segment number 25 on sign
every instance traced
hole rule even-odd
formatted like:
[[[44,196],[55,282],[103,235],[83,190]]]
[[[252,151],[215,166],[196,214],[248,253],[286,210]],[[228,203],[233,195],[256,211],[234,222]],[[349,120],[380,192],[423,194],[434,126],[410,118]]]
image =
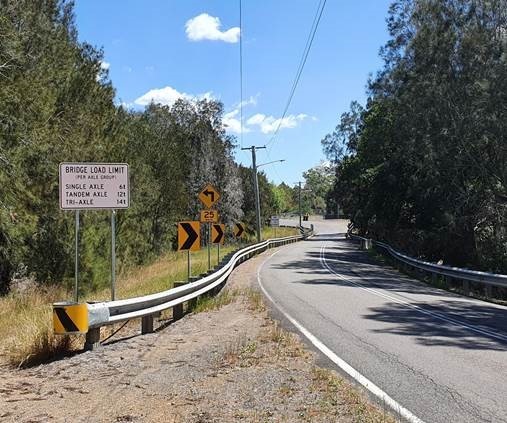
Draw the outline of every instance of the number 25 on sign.
[[[213,210],[212,209],[208,210],[202,210],[200,216],[200,222],[205,223],[217,223],[218,221],[218,214],[217,210]]]

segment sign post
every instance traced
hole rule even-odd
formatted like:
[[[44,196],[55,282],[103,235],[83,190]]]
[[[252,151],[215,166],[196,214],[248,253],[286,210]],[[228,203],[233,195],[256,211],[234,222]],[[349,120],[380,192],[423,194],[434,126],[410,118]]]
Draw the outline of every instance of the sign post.
[[[279,227],[279,217],[277,216],[271,216],[270,222],[270,226],[273,227],[274,227],[274,235],[276,239],[276,228]]]
[[[75,210],[75,276],[74,301],[78,302],[79,243],[80,210],[101,210],[108,209],[112,210],[111,223],[112,236],[111,241],[111,298],[115,300],[115,284],[116,280],[115,271],[116,267],[115,242],[115,215],[117,209],[127,209],[130,204],[129,179],[128,164],[122,163],[75,163],[65,162],[59,164],[59,193],[60,209],[65,210]]]
[[[211,268],[211,232],[210,227],[211,223],[208,223],[207,228],[207,241],[208,259],[208,270],[212,269]]]
[[[74,296],[74,300],[77,304],[78,300],[78,284],[79,262],[79,235],[80,219],[79,210],[76,210],[75,213],[75,275]]]
[[[210,184],[207,184],[201,191],[198,196],[199,199],[208,210],[201,211],[201,217],[200,221],[208,223],[207,228],[207,236],[208,260],[208,270],[212,269],[211,268],[211,223],[215,223],[218,222],[218,214],[216,210],[209,209],[219,200],[220,196],[219,192]]]
[[[200,222],[196,221],[187,221],[183,222],[179,222],[177,231],[178,239],[178,251],[182,251],[187,250],[187,265],[188,281],[190,281],[191,274],[190,251],[196,251],[200,250]]]
[[[116,230],[116,223],[115,218],[116,212],[113,208],[111,215],[111,276],[111,299],[113,302],[116,298],[116,291],[115,287],[116,281],[116,272],[115,274],[116,266],[116,244],[115,240]]]
[[[217,254],[218,259],[217,263],[221,262],[220,261],[220,245],[224,243],[225,233],[225,225],[223,224],[212,224],[211,229],[211,243],[216,244],[217,244],[218,253]]]

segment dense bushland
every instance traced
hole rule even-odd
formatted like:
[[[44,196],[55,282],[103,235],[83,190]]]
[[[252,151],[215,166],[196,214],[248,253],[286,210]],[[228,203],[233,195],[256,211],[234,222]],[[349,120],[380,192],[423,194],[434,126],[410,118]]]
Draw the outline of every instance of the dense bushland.
[[[381,52],[384,68],[369,81],[369,98],[365,108],[354,102],[349,112],[343,114],[335,131],[322,140],[325,153],[336,165],[336,181],[327,201],[332,205],[338,202],[352,219],[353,226],[361,232],[386,241],[417,256],[461,266],[469,266],[500,272],[507,271],[507,0],[396,0],[391,6],[388,21],[390,39]]]
[[[28,277],[42,284],[64,284],[72,280],[74,261],[74,214],[58,210],[58,163],[65,161],[126,162],[130,165],[131,207],[117,214],[117,250],[120,269],[145,263],[174,247],[177,220],[197,218],[200,209],[197,194],[207,182],[214,184],[221,193],[218,209],[225,224],[245,218],[247,225],[254,223],[251,169],[239,167],[233,160],[234,139],[225,132],[222,122],[223,106],[217,101],[178,101],[171,107],[152,104],[139,113],[114,104],[115,91],[102,64],[103,52],[88,44],[79,42],[73,16],[73,2],[64,0],[0,0],[0,293],[8,291],[11,279]],[[82,224],[80,262],[83,289],[93,290],[108,282],[110,261],[110,217],[109,212],[81,212]],[[275,203],[274,187],[261,172],[259,176],[264,218],[294,204]]]

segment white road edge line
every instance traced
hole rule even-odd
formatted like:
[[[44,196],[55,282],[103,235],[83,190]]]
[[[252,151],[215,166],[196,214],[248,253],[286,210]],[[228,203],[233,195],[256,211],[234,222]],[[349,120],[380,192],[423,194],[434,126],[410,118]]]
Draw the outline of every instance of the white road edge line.
[[[497,334],[473,325],[462,322],[435,312],[429,311],[409,302],[379,291],[376,289],[366,287],[360,283],[353,281],[350,277],[346,277],[333,270],[327,261],[325,256],[326,250],[326,246],[321,246],[320,255],[320,260],[322,267],[326,269],[340,279],[348,283],[377,296],[384,298],[413,309],[423,314],[425,314],[435,318],[478,333],[493,338],[499,339],[503,341],[507,341],[507,337],[501,334]]]
[[[284,316],[292,324],[320,351],[341,369],[397,413],[411,423],[425,423],[407,409],[402,406],[385,392],[380,388],[339,357],[313,334],[300,323],[286,312],[281,305],[276,302],[265,289],[261,280],[260,273],[265,263],[281,250],[278,250],[269,256],[259,267],[257,271],[257,281],[263,293],[269,300]]]

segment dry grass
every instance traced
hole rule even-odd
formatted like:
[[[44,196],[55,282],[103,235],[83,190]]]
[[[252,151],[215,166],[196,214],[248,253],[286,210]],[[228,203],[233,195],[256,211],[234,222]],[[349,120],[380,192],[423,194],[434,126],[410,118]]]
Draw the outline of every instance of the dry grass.
[[[25,366],[46,360],[72,348],[73,340],[69,337],[54,336],[52,325],[52,303],[62,298],[65,293],[62,289],[51,288],[47,289],[37,288],[31,288],[21,294],[10,294],[0,299],[0,336],[2,340],[2,348],[0,352],[0,361],[5,361],[14,366]]]
[[[263,239],[276,238],[286,237],[288,236],[299,235],[299,230],[295,228],[280,227],[276,228],[271,227],[267,227],[263,229]]]
[[[318,392],[322,395],[322,399],[319,404],[320,412],[324,412],[327,414],[347,410],[351,415],[353,421],[373,423],[394,423],[395,419],[389,414],[386,409],[382,410],[374,406],[360,393],[346,381],[340,377],[333,371],[316,367],[313,371],[313,381],[311,389]]]
[[[82,346],[82,337],[69,337],[57,336],[53,335],[52,318],[52,303],[71,298],[72,293],[62,288],[51,287],[47,288],[31,288],[21,293],[13,293],[0,298],[0,337],[3,341],[0,348],[0,362],[5,362],[14,366],[27,366],[45,361],[65,352]],[[187,279],[187,257],[186,253],[171,252],[149,265],[134,269],[118,278],[117,287],[117,298],[127,298],[161,291],[172,288],[173,282]],[[193,275],[207,271],[207,250],[202,250],[191,255]],[[105,288],[99,291],[86,296],[83,300],[106,300],[110,298],[110,290]],[[235,247],[225,247],[220,249],[222,258]],[[212,266],[217,265],[217,257],[216,250],[212,249]]]
[[[187,281],[187,252],[169,252],[150,265],[135,268],[122,275],[117,284],[117,299],[129,298],[163,291],[172,288],[175,281]],[[191,275],[196,276],[208,270],[208,260],[207,249],[203,249],[197,252],[191,253]],[[105,300],[109,299],[110,289],[104,289],[89,296],[86,300]],[[211,250],[211,267],[215,267],[218,263],[217,251],[214,246]],[[220,257],[222,258],[227,254],[237,248],[233,246],[227,246],[220,249]]]
[[[202,296],[198,298],[195,307],[191,310],[196,313],[201,312],[205,312],[219,309],[226,305],[231,303],[239,294],[237,290],[231,290],[225,289],[216,296]]]
[[[15,366],[24,366],[43,362],[70,349],[79,348],[82,343],[82,337],[69,337],[54,336],[52,325],[52,303],[72,298],[72,293],[62,288],[33,288],[21,293],[14,293],[0,298],[0,337],[3,341],[0,347],[0,363],[5,362]],[[172,288],[174,281],[187,281],[187,252],[170,252],[148,265],[132,269],[117,278],[117,299],[129,298],[163,291]],[[208,270],[208,257],[207,248],[191,254],[192,275],[196,276]],[[201,301],[202,310],[219,308],[231,301],[230,292],[223,296]],[[79,301],[102,301],[110,299],[110,288],[105,288],[87,295]],[[254,310],[262,310],[262,299],[259,293],[249,292],[247,296]],[[277,228],[277,237],[296,234],[297,230],[290,228]],[[221,257],[238,248],[239,245],[221,247]],[[216,246],[211,250],[211,265],[215,266],[218,261]],[[274,237],[274,228],[264,228],[263,239]]]
[[[242,334],[231,341],[226,343],[218,362],[216,363],[217,367],[233,367],[238,366],[245,367],[249,367],[257,363],[260,357],[256,356],[257,346],[256,342],[247,338]]]
[[[259,290],[252,288],[248,288],[241,292],[246,299],[248,303],[248,309],[252,311],[262,312],[266,310],[266,307],[264,303],[262,295]]]
[[[304,347],[297,335],[283,329],[278,322],[273,322],[266,328],[266,332],[263,336],[263,339],[273,342],[275,345],[273,349],[273,355],[278,358],[283,356],[294,357],[304,357],[309,354]]]

